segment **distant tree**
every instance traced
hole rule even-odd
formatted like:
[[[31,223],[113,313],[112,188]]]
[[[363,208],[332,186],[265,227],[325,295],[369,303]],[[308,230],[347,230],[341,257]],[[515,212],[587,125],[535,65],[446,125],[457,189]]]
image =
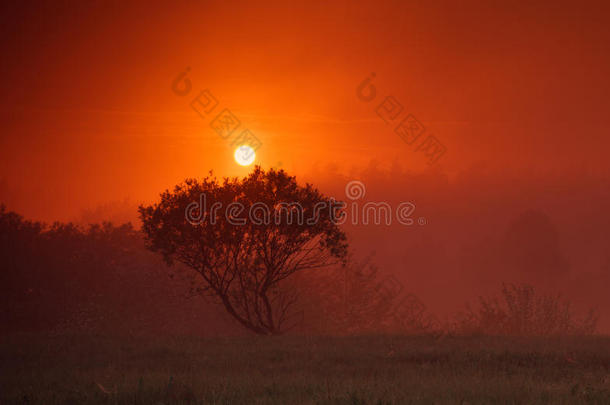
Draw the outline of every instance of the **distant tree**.
[[[192,268],[201,278],[200,292],[214,298],[244,327],[258,334],[280,334],[291,326],[290,310],[297,299],[293,290],[280,287],[280,283],[295,273],[308,269],[314,269],[342,262],[347,254],[346,237],[332,217],[341,211],[334,200],[323,195],[311,185],[299,186],[294,178],[281,170],[264,172],[259,166],[244,179],[225,179],[221,182],[210,176],[200,181],[189,179],[174,188],[161,194],[161,201],[151,206],[141,206],[139,210],[145,236],[149,249],[161,253],[168,264],[178,261]]]
[[[515,281],[531,283],[537,285],[554,286],[558,280],[569,272],[570,265],[562,253],[559,241],[559,234],[550,217],[545,213],[533,210],[524,212],[511,222],[503,238],[501,246],[500,257],[508,272],[515,277]]]

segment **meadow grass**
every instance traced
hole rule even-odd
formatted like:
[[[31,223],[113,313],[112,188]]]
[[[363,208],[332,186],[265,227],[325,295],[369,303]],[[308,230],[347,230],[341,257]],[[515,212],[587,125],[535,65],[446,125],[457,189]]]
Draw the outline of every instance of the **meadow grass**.
[[[415,337],[393,336],[319,337],[288,336],[280,337],[218,338],[168,337],[155,339],[88,336],[39,336],[13,335],[0,338],[1,383],[0,404],[396,404],[610,404],[610,337],[554,338],[480,337]]]

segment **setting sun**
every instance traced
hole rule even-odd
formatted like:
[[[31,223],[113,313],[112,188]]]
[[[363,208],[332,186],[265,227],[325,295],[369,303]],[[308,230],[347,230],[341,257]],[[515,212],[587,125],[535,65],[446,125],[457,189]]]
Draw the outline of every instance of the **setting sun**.
[[[254,162],[255,158],[255,153],[254,149],[247,145],[241,145],[235,150],[234,155],[235,160],[239,165],[246,166],[250,165]]]

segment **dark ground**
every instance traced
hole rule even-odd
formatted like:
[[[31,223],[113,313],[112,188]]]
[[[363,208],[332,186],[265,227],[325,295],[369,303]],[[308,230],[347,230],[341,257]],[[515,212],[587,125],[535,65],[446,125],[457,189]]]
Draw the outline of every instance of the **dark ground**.
[[[5,404],[267,404],[392,404],[415,403],[440,404],[488,404],[492,403],[521,404],[606,404],[610,403],[610,337],[575,338],[413,337],[372,336],[368,337],[336,337],[213,338],[209,339],[186,337],[153,339],[77,336],[11,336],[2,337],[0,349],[2,376],[0,403]]]

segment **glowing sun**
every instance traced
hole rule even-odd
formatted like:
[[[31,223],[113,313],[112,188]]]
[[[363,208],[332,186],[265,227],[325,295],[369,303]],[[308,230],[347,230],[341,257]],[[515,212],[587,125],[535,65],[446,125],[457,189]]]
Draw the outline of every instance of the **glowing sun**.
[[[234,155],[235,160],[238,164],[243,166],[247,166],[253,163],[255,159],[255,153],[254,149],[247,145],[241,145],[235,150]]]

